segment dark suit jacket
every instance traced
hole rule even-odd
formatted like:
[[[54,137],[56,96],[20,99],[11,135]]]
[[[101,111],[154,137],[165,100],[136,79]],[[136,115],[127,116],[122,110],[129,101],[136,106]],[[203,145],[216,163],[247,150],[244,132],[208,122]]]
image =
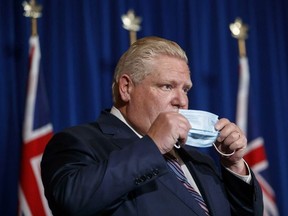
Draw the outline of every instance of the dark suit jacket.
[[[166,162],[151,138],[146,135],[141,139],[135,135],[129,127],[105,110],[96,122],[67,129],[55,135],[48,144],[45,150],[41,164],[42,179],[49,205],[54,215],[82,215],[147,216],[178,216],[205,215],[203,211],[193,197],[183,186],[173,173],[168,168]],[[237,178],[224,169],[219,173],[210,157],[189,147],[181,148],[179,153],[193,176],[208,206],[211,215],[219,216],[238,215],[244,216],[251,215],[262,215],[263,207],[261,190],[252,172],[252,184],[250,185]]]

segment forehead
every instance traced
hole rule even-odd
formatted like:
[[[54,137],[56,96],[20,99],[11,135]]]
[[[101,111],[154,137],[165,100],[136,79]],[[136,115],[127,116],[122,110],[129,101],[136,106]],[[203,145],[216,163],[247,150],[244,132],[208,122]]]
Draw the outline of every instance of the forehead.
[[[179,58],[167,56],[160,56],[152,60],[149,68],[150,72],[150,78],[155,77],[153,78],[164,79],[185,79],[186,81],[191,83],[190,76],[190,71],[186,61]]]

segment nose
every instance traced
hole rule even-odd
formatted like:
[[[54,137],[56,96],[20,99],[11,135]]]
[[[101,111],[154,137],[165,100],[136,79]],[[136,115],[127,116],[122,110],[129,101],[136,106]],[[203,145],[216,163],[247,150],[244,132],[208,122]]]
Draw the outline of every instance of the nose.
[[[182,108],[188,108],[188,98],[187,93],[186,93],[181,89],[182,90],[178,89],[180,90],[175,90],[175,94],[172,100],[172,105],[178,108],[184,109]]]

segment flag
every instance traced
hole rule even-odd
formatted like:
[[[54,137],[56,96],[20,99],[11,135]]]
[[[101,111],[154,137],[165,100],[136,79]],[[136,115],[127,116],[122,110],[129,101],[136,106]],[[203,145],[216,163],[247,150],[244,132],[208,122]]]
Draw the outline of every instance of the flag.
[[[264,140],[259,129],[259,124],[257,121],[257,115],[255,115],[256,110],[252,100],[249,100],[249,86],[250,78],[248,61],[247,57],[240,57],[239,62],[240,66],[239,81],[237,101],[236,123],[243,131],[246,135],[248,140],[248,144],[246,149],[244,158],[254,172],[257,179],[262,189],[263,194],[264,210],[263,216],[277,216],[279,215],[276,202],[275,194],[273,189],[269,183],[269,164],[266,155],[264,143]]]
[[[40,170],[40,163],[44,149],[48,141],[52,136],[53,132],[53,128],[49,118],[49,109],[43,75],[40,69],[40,61],[41,57],[39,40],[38,36],[31,36],[29,43],[29,70],[24,120],[23,124],[22,137],[23,141],[22,154],[20,169],[19,198],[19,215],[35,215],[39,216],[46,215],[51,215],[47,202],[44,195],[44,190],[42,184]]]

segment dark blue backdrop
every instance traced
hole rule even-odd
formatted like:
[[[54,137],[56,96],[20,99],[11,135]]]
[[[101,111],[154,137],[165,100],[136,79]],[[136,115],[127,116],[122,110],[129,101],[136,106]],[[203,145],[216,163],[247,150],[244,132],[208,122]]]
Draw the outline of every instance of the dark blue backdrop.
[[[131,8],[142,18],[142,30],[138,33],[138,37],[156,35],[177,41],[185,49],[190,60],[190,65],[194,87],[189,95],[191,108],[208,110],[235,121],[236,100],[238,80],[238,52],[237,41],[230,36],[229,25],[239,15],[249,26],[249,38],[246,43],[251,75],[251,93],[259,122],[259,128],[264,138],[272,176],[271,183],[276,193],[280,213],[284,216],[288,209],[288,158],[287,136],[288,130],[288,51],[288,14],[288,1],[284,0],[252,0],[181,0],[116,0],[60,0],[38,0],[43,7],[43,17],[37,21],[42,53],[42,63],[49,99],[52,123],[56,132],[66,127],[96,119],[101,109],[111,106],[111,81],[115,65],[119,57],[129,47],[129,33],[122,28],[121,16]],[[28,56],[28,42],[31,27],[30,20],[23,16],[22,0],[0,0],[0,171],[0,215],[16,215],[19,162],[21,150],[21,134],[27,82]]]

